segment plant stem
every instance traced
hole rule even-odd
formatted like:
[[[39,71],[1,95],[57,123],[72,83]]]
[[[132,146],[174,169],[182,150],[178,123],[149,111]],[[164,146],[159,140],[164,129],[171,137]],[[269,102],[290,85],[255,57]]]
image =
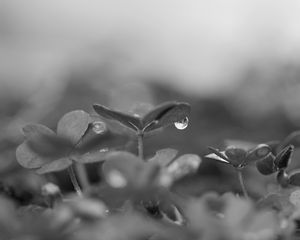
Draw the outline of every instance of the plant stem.
[[[88,176],[86,169],[84,165],[79,163],[77,163],[75,164],[76,172],[77,172],[80,183],[83,189],[88,189],[90,188],[90,184]]]
[[[138,140],[138,155],[142,160],[144,157],[144,153],[143,138],[143,134],[144,136],[143,132],[138,132],[137,136]]]
[[[237,170],[239,180],[243,193],[245,198],[248,199],[249,197],[248,193],[245,186],[243,177],[242,172],[241,170]]]
[[[82,196],[82,191],[78,183],[74,170],[72,164],[68,169],[68,173],[71,181],[76,192],[79,196]]]

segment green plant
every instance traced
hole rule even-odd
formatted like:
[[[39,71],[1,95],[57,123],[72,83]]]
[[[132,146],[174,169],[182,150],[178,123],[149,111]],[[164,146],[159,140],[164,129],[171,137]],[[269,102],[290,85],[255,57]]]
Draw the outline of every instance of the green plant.
[[[92,240],[103,239],[107,240],[132,239],[164,240],[169,239],[238,240],[259,239],[263,240],[288,239],[297,239],[297,231],[300,220],[300,171],[288,169],[295,150],[298,146],[296,140],[300,133],[293,133],[281,142],[273,142],[243,146],[228,146],[223,151],[209,146],[210,153],[204,158],[216,160],[231,166],[236,170],[244,196],[241,197],[232,193],[219,194],[215,192],[207,192],[199,196],[183,196],[176,191],[176,185],[185,177],[196,174],[203,160],[196,154],[179,154],[176,149],[168,148],[158,150],[150,156],[144,156],[144,136],[150,133],[160,134],[159,130],[174,124],[177,129],[185,129],[188,125],[191,109],[189,104],[175,101],[164,103],[154,108],[144,107],[131,114],[113,110],[98,104],[93,105],[97,115],[78,110],[67,113],[58,122],[56,132],[41,124],[28,124],[23,129],[25,140],[16,150],[17,161],[21,166],[44,176],[60,171],[68,173],[77,195],[69,194],[62,191],[58,185],[47,182],[29,204],[21,205],[14,200],[13,190],[4,184],[0,186],[0,229],[0,239],[87,239]],[[267,192],[258,201],[247,192],[242,172],[253,167],[257,168],[255,174],[264,176],[276,174],[276,180],[272,183],[279,187],[272,192]],[[130,139],[128,132],[121,132],[112,125],[111,121],[133,132],[137,142],[137,152],[128,152],[125,146]],[[85,167],[89,164],[99,168],[100,181],[91,183]]]
[[[186,103],[174,102],[166,102],[154,108],[140,114],[135,114],[131,115],[110,109],[104,106],[97,104],[93,105],[96,112],[101,116],[105,118],[115,120],[119,122],[125,126],[131,129],[136,133],[138,140],[138,154],[140,158],[143,158],[143,139],[144,135],[160,128],[166,127],[170,125],[175,124],[183,129],[187,126],[188,122],[188,118],[187,117],[190,113],[190,105]]]
[[[230,165],[236,169],[241,187],[245,197],[248,198],[248,194],[245,186],[242,174],[242,170],[248,165],[261,159],[265,159],[271,152],[271,148],[267,145],[265,144],[261,144],[254,147],[255,148],[247,149],[237,148],[233,146],[231,146],[227,147],[224,151],[220,151],[212,147],[208,148],[213,152],[205,157],[210,158]]]
[[[59,171],[67,169],[73,185],[78,194],[82,195],[82,192],[74,172],[73,165],[75,165],[80,175],[81,184],[87,188],[90,184],[83,165],[81,164],[103,161],[107,151],[101,151],[106,144],[115,144],[120,141],[115,139],[119,135],[105,128],[105,123],[97,121],[93,121],[93,119],[88,113],[78,110],[65,114],[59,121],[57,125],[57,134],[45,126],[38,124],[31,124],[27,125],[22,129],[25,136],[25,141],[16,149],[16,157],[21,166],[31,169],[35,169],[38,174],[42,174]],[[99,131],[99,124],[102,124],[102,131]],[[119,136],[121,142],[123,138]]]

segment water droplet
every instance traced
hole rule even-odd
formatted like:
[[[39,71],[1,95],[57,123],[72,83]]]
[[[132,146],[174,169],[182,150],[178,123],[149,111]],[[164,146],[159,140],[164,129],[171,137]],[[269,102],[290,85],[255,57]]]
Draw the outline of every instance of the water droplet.
[[[97,122],[93,122],[93,130],[96,134],[100,134],[105,132],[107,129],[106,124],[104,122],[100,121],[95,121]]]
[[[104,149],[100,149],[99,152],[108,152],[110,150],[107,148],[102,148]]]
[[[133,115],[133,116],[139,118],[140,116],[140,115],[136,113],[134,114]]]
[[[122,173],[116,170],[111,170],[107,175],[106,180],[109,184],[110,185],[115,188],[122,188],[126,186],[127,185],[127,181],[123,175],[122,174]]]
[[[188,126],[189,121],[188,117],[186,117],[180,121],[174,123],[175,127],[180,130],[183,130],[187,128]]]

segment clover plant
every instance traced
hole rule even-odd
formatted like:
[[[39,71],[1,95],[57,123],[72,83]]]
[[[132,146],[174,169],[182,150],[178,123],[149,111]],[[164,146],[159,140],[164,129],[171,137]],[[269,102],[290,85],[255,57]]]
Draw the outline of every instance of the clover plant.
[[[227,240],[258,240],[297,239],[300,226],[300,169],[292,167],[291,162],[296,161],[296,152],[299,145],[300,131],[293,132],[281,141],[274,141],[240,146],[237,142],[233,142],[220,150],[214,147],[208,147],[209,153],[202,158],[196,154],[182,153],[172,148],[159,149],[145,156],[144,151],[144,135],[161,134],[163,129],[173,125],[177,130],[185,130],[188,126],[192,107],[186,102],[169,101],[153,107],[143,105],[130,112],[123,112],[98,104],[93,105],[94,112],[89,113],[81,110],[76,110],[66,113],[58,122],[55,131],[41,124],[29,123],[22,128],[24,139],[16,149],[16,158],[19,165],[42,176],[43,181],[40,188],[26,203],[20,200],[19,193],[5,181],[0,182],[0,239],[29,239],[96,240],[100,239],[111,240],[127,239],[168,240],[188,240],[192,239],[215,240],[222,239]],[[218,193],[214,191],[201,193],[200,195],[185,195],[175,190],[178,185],[184,186],[185,180],[192,183],[195,189],[206,183],[198,180],[201,163],[213,160],[231,166],[237,173],[243,196],[236,195],[234,192]],[[259,181],[271,182],[272,187],[259,197],[247,191],[248,182],[244,180],[243,174],[245,169],[251,169]],[[62,190],[60,183],[55,181],[57,172],[65,173],[69,176],[75,190],[70,193]],[[88,168],[98,169],[98,179],[92,181]],[[134,137],[137,142],[135,151],[127,147],[132,141]]]

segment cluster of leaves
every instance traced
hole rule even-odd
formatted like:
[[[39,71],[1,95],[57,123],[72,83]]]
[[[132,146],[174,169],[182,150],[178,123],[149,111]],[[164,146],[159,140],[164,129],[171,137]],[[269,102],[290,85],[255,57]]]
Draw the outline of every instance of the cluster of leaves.
[[[78,194],[62,193],[59,186],[52,183],[44,185],[39,194],[39,201],[20,206],[4,186],[0,190],[0,239],[79,239],[100,240],[137,239],[162,240],[172,239],[235,240],[257,239],[262,240],[285,239],[297,239],[297,231],[300,220],[300,171],[296,169],[287,171],[297,145],[293,142],[299,134],[293,134],[283,141],[243,146],[228,146],[223,151],[209,146],[210,153],[205,158],[216,160],[231,166],[237,170],[244,196],[235,195],[231,193],[219,194],[210,192],[198,197],[180,195],[173,190],[178,181],[187,176],[196,173],[202,161],[198,155],[192,154],[179,155],[177,150],[169,148],[159,150],[151,156],[143,157],[143,139],[145,135],[174,124],[179,130],[187,127],[190,110],[190,104],[178,102],[168,102],[155,107],[148,107],[137,108],[132,114],[116,111],[98,104],[93,107],[97,115],[78,110],[67,113],[58,122],[56,132],[41,124],[29,124],[22,129],[26,140],[16,149],[16,157],[20,165],[39,174],[51,174],[58,171],[62,171],[68,174]],[[257,174],[266,175],[276,174],[278,189],[268,193],[257,201],[249,197],[243,180],[242,170],[256,166]],[[119,131],[111,122],[116,122],[133,132],[138,140],[137,153],[126,152],[126,145],[130,138],[126,132]],[[98,173],[101,181],[91,184],[85,168],[86,164],[92,164],[99,169]]]
[[[44,125],[36,124],[31,124],[27,125],[22,129],[26,139],[16,150],[16,157],[21,166],[31,169],[35,169],[37,173],[41,174],[63,170],[71,166],[74,162],[81,163],[89,163],[101,161],[105,155],[105,152],[99,150],[108,145],[106,144],[114,145],[122,143],[124,141],[124,137],[120,136],[116,133],[107,130],[104,125],[101,134],[93,133],[93,128],[100,128],[96,125],[105,123],[94,121],[92,117],[87,113],[78,109],[77,111],[73,111],[63,116],[58,123],[56,133]]]
[[[207,155],[206,154],[206,158],[210,158],[230,165],[239,170],[243,169],[243,168],[252,163],[255,163],[257,171],[263,175],[269,175],[277,173],[277,182],[283,187],[288,187],[289,185],[300,186],[300,169],[294,169],[288,173],[286,171],[290,163],[295,149],[294,145],[290,144],[298,135],[293,133],[287,137],[284,141],[280,142],[274,141],[269,143],[263,144],[259,144],[253,147],[244,146],[244,148],[240,148],[233,146],[227,147],[224,151],[220,151],[214,148],[210,147],[209,148],[212,153]]]

